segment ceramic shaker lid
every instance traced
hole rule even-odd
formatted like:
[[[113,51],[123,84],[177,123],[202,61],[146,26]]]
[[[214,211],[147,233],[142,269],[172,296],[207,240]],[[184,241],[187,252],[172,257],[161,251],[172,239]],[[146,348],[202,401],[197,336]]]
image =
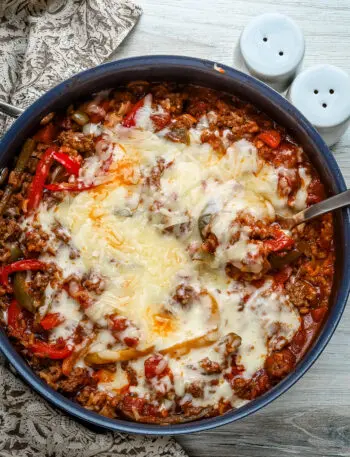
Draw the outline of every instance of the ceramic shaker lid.
[[[305,116],[319,131],[328,145],[334,144],[345,131],[349,123],[350,117],[350,76],[345,72],[339,68],[331,65],[316,65],[300,73],[294,81],[289,90],[288,97],[292,104],[296,106]]]
[[[288,87],[292,80],[304,56],[305,46],[303,34],[297,24],[290,17],[277,13],[268,13],[255,17],[245,28],[240,39],[240,49],[245,62],[251,74],[270,85],[277,90],[282,91]]]

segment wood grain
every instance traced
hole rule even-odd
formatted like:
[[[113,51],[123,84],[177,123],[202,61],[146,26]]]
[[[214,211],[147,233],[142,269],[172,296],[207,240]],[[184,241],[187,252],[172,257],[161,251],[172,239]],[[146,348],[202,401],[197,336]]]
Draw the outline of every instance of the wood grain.
[[[114,57],[118,58],[150,54],[172,54],[193,56],[210,59],[242,69],[243,65],[237,47],[240,33],[251,17],[266,12],[280,12],[293,17],[304,31],[306,42],[306,53],[303,65],[304,69],[316,63],[328,63],[336,65],[350,73],[350,0],[152,0],[136,0],[144,8],[144,13],[134,32],[125,41]],[[205,433],[179,437],[179,441],[192,457],[218,457],[225,456],[270,457],[303,456],[307,457],[350,456],[350,308],[348,308],[333,338],[320,358],[304,377],[288,392],[261,411],[239,422]],[[350,130],[333,149],[336,158],[350,188]]]

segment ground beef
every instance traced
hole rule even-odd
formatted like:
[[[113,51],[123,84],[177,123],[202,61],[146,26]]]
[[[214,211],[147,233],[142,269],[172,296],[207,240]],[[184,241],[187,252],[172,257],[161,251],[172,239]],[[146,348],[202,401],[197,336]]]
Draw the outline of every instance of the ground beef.
[[[185,390],[188,394],[192,395],[193,398],[203,398],[204,396],[204,387],[201,382],[197,381],[188,385]]]
[[[1,246],[0,249],[0,262],[4,263],[8,261],[11,255],[11,252],[9,248],[5,246]]]
[[[117,396],[113,397],[109,396],[106,392],[101,392],[97,391],[93,388],[88,386],[84,388],[77,394],[76,399],[81,405],[90,410],[98,413],[107,417],[113,418],[117,416],[117,412],[116,409],[119,402],[119,398]]]
[[[76,368],[72,370],[69,376],[65,376],[62,372],[61,366],[57,362],[48,368],[42,369],[39,373],[40,377],[46,381],[53,389],[69,394],[75,394],[85,386],[90,385],[94,383],[87,370],[83,368]]]
[[[225,354],[226,356],[234,353],[237,351],[241,344],[241,337],[233,332],[229,332],[219,343],[219,347],[224,346],[225,348]]]
[[[129,384],[132,386],[137,386],[138,384],[137,374],[135,370],[127,363],[129,362],[122,362],[121,366],[124,371],[126,372],[128,379]]]
[[[184,284],[180,284],[176,289],[175,294],[172,298],[178,303],[185,307],[186,306],[190,305],[197,297],[198,299],[198,295],[195,290],[191,286]]]
[[[96,294],[97,295],[101,295],[105,289],[105,282],[103,278],[94,274],[95,275],[91,275],[82,281],[82,287],[86,289],[88,292],[92,292]]]
[[[17,239],[21,233],[21,230],[19,225],[17,224],[15,220],[11,219],[0,219],[0,239],[4,241],[13,241]]]
[[[71,394],[79,391],[82,387],[87,385],[90,383],[89,374],[87,370],[83,368],[74,368],[68,378],[60,381],[58,389]]]
[[[183,113],[184,104],[188,97],[188,95],[186,92],[182,92],[172,91],[172,88],[177,89],[173,86],[169,85],[160,85],[155,87],[151,90],[153,94],[154,98],[154,102],[162,106],[163,109],[170,113],[174,115],[178,115]]]
[[[214,253],[219,244],[219,243],[215,234],[211,233],[210,233],[206,236],[205,240],[202,245],[203,252]]]
[[[93,137],[90,135],[85,135],[78,132],[64,131],[59,135],[58,140],[61,146],[67,146],[72,149],[84,155],[84,156],[88,156],[94,154],[95,150],[95,145]]]
[[[283,349],[283,350],[275,352],[268,356],[265,362],[265,368],[267,373],[272,380],[278,380],[283,378],[287,375],[294,369],[296,360],[294,354],[288,349]]]
[[[56,236],[56,238],[62,241],[66,244],[69,242],[71,237],[70,236],[67,232],[61,225],[57,224],[52,230]]]
[[[233,387],[236,394],[241,398],[249,400],[252,400],[261,395],[271,388],[271,384],[270,379],[265,371],[261,369],[253,378],[249,379],[245,379],[241,377],[238,377],[233,380]]]
[[[226,149],[223,143],[222,139],[209,130],[206,131],[203,131],[202,135],[201,133],[201,142],[210,144],[213,149],[220,155],[224,155],[226,153]]]
[[[318,303],[320,298],[320,294],[316,287],[308,282],[301,279],[298,279],[293,282],[288,282],[286,285],[286,290],[288,291],[290,299],[294,306],[299,308],[304,307],[314,307]]]
[[[19,172],[15,170],[12,170],[10,174],[8,180],[8,185],[12,186],[14,190],[15,189],[19,189],[20,188],[23,181],[24,176],[22,172]]]
[[[21,249],[26,255],[31,256],[35,256],[47,251],[49,249],[53,255],[54,252],[48,242],[49,238],[48,234],[39,227],[26,232],[25,232],[21,239]]]
[[[204,373],[209,375],[214,374],[220,373],[221,372],[221,368],[219,363],[211,361],[207,356],[206,358],[200,361],[199,364]]]

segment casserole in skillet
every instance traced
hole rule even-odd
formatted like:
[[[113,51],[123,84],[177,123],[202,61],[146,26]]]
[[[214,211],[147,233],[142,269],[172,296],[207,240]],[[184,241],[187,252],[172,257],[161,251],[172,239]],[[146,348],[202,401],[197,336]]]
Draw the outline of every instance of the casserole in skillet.
[[[1,291],[4,327],[16,346],[43,380],[50,386],[89,409],[111,418],[118,417],[157,424],[169,424],[222,414],[260,396],[289,374],[311,343],[327,311],[334,273],[333,223],[330,214],[288,232],[278,219],[325,198],[324,186],[299,144],[281,127],[248,102],[228,94],[191,85],[135,81],[116,89],[99,92],[91,100],[75,102],[66,111],[45,115],[40,128],[26,142],[2,195],[1,243],[2,247]]]

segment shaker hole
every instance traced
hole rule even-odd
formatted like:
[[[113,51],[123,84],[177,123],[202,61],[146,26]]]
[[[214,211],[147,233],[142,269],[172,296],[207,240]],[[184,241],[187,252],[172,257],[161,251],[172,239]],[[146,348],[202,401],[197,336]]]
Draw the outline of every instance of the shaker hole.
[[[329,92],[330,94],[334,94],[334,90],[332,89],[330,89]]]
[[[281,50],[279,53],[280,56],[283,56],[284,54],[283,50],[282,52]]]
[[[264,42],[267,42],[268,40],[267,36],[266,38],[265,36],[263,39]]]
[[[318,94],[318,90],[316,88],[314,91],[314,94],[318,95],[316,94]]]
[[[324,103],[322,104],[323,108],[326,108],[328,106],[326,105],[328,104]]]

